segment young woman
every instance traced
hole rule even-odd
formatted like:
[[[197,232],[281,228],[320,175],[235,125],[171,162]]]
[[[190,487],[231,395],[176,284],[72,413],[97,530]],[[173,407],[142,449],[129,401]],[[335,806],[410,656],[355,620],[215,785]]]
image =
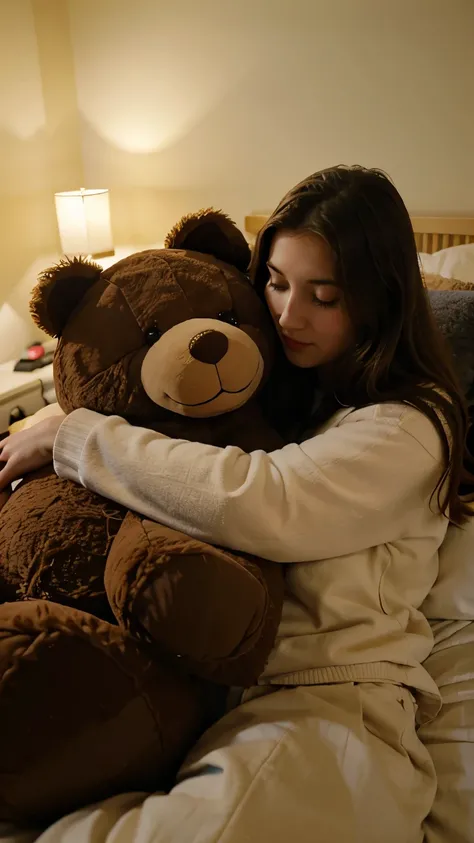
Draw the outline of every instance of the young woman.
[[[183,767],[178,785],[167,795],[125,795],[67,818],[40,838],[44,843],[82,841],[94,843],[287,843],[291,838],[300,843],[417,843],[423,839],[423,822],[433,802],[437,781],[429,754],[416,735],[416,723],[437,714],[439,690],[421,665],[432,647],[431,631],[419,608],[438,575],[438,551],[450,520],[461,523],[466,512],[457,490],[463,480],[467,416],[455,375],[433,320],[422,283],[410,219],[398,192],[384,174],[371,169],[336,167],[313,175],[288,192],[258,237],[251,267],[252,280],[266,301],[281,342],[282,355],[267,393],[268,411],[297,442],[269,454],[176,441],[85,410],[46,421],[3,442],[0,486],[53,458],[56,472],[157,520],[211,542],[287,564],[287,594],[278,639],[259,686],[244,693],[240,704],[206,734]]]

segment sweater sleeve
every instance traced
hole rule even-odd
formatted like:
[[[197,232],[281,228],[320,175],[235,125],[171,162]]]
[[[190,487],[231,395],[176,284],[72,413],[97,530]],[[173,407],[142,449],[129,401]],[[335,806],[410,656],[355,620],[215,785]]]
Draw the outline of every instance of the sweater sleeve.
[[[370,411],[354,411],[341,423],[299,445],[293,443],[269,454],[259,451],[248,454],[235,447],[220,448],[166,437],[146,429],[133,427],[119,417],[105,417],[84,409],[73,412],[63,423],[55,441],[54,462],[58,476],[71,479],[141,514],[194,537],[229,548],[255,554],[282,563],[311,561],[344,555],[406,536],[414,507],[427,507],[441,472],[441,446],[426,448],[426,441],[438,440],[431,422],[414,409],[404,407],[397,415],[377,414],[375,407]],[[416,435],[404,421],[416,415]]]

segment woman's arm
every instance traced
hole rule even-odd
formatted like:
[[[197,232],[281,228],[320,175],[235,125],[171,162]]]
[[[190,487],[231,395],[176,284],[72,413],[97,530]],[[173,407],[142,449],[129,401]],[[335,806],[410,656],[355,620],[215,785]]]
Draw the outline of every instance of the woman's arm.
[[[118,417],[104,417],[83,409],[69,415],[59,430],[54,447],[55,468],[60,477],[69,478],[144,515],[203,540],[259,555],[278,562],[302,562],[342,555],[402,537],[408,529],[413,507],[426,507],[441,472],[441,445],[432,423],[417,411],[400,405],[382,406],[351,412],[341,424],[299,445],[292,444],[269,454],[259,451],[247,454],[232,446],[224,449],[168,438],[151,431],[131,426]]]

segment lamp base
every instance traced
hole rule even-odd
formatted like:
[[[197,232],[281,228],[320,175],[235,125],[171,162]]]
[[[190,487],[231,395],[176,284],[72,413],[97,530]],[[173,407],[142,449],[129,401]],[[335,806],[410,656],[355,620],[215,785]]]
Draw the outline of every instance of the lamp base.
[[[106,251],[98,253],[94,253],[89,256],[93,258],[95,259],[99,259],[107,257],[114,256],[115,254],[115,250],[110,250],[112,251]]]

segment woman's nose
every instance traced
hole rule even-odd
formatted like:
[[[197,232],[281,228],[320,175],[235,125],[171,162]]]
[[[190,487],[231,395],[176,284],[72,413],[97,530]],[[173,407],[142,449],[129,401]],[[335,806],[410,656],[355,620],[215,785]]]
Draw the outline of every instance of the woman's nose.
[[[296,330],[303,328],[305,325],[306,320],[304,310],[301,305],[293,300],[289,299],[279,319],[279,324],[283,329]]]

